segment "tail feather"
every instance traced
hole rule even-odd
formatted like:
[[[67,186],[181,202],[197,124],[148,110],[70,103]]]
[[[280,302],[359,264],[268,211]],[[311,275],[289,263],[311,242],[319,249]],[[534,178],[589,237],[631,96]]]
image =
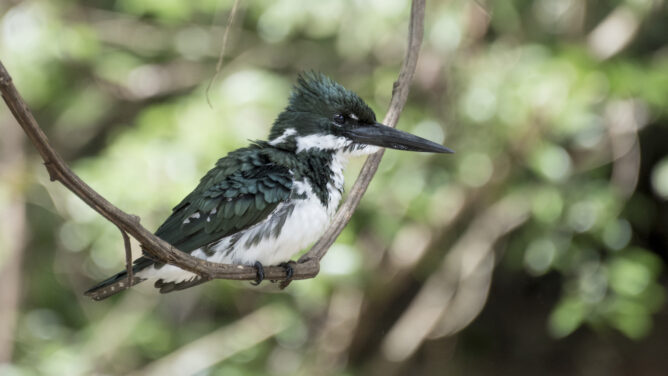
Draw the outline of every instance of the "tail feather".
[[[155,262],[145,257],[141,257],[133,262],[133,279],[128,284],[127,271],[122,271],[92,287],[84,293],[86,295],[97,301],[105,299],[137,284],[147,279],[136,276],[137,273],[155,264]]]
[[[166,282],[160,279],[155,282],[155,287],[159,289],[159,292],[163,294],[171,292],[186,289],[206,282],[210,280],[205,278],[198,276],[192,279],[179,282],[174,281]]]

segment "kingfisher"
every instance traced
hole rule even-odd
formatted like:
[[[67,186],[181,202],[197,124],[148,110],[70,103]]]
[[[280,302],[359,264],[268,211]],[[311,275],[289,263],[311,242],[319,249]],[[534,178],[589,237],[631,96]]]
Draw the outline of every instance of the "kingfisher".
[[[282,265],[289,280],[292,276],[291,257],[319,238],[327,228],[341,199],[344,187],[343,169],[348,157],[375,153],[380,147],[419,152],[452,153],[450,149],[428,140],[393,128],[377,122],[375,114],[359,96],[321,73],[307,72],[299,75],[286,108],[275,119],[267,141],[253,141],[250,146],[236,150],[218,160],[214,167],[204,175],[195,189],[179,203],[154,234],[182,251],[211,262],[254,266],[257,272],[256,285],[264,279],[263,265]],[[209,280],[172,265],[158,262],[145,255],[133,261],[133,279],[130,284],[125,270],[87,290],[84,294],[96,300],[102,300],[145,280],[153,280],[161,294],[193,287]]]

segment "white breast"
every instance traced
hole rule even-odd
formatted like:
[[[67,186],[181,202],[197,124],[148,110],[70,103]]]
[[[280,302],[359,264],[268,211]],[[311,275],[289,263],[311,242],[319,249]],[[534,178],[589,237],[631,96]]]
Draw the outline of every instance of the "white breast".
[[[251,265],[258,261],[264,265],[273,265],[289,261],[292,256],[316,240],[325,230],[330,223],[333,212],[323,205],[315,194],[308,182],[295,183],[295,189],[300,193],[306,194],[306,199],[293,201],[294,208],[276,238],[272,236],[265,237],[258,243],[250,247],[246,247],[246,241],[256,235],[256,231],[266,231],[266,225],[264,228],[260,223],[246,230],[243,235],[237,242],[234,251],[222,261],[214,260],[221,256],[217,254],[210,258],[211,261]],[[281,210],[279,205],[276,211]],[[271,217],[266,220],[271,222]]]

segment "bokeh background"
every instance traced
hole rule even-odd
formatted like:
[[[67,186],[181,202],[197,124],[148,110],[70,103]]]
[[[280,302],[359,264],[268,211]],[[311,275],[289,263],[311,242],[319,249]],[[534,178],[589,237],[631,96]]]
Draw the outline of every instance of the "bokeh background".
[[[0,117],[0,375],[147,374],[258,375],[664,375],[668,366],[668,310],[666,305],[668,225],[668,11],[664,0],[428,1],[424,43],[411,94],[398,127],[452,147],[458,154],[446,156],[388,151],[357,213],[325,259],[317,279],[293,283],[284,293],[271,286],[256,288],[246,282],[216,281],[182,292],[162,295],[145,285],[103,302],[92,302],[81,294],[90,285],[125,266],[120,232],[60,185],[50,182],[42,162],[3,104]],[[382,119],[403,56],[410,4],[408,0],[359,0],[319,2],[306,0],[240,1],[222,68],[206,96],[206,88],[215,73],[223,33],[233,3],[229,0],[147,0],[143,1],[3,0],[0,4],[0,57],[54,146],[85,181],[125,211],[141,216],[143,225],[154,230],[219,157],[253,139],[264,139],[274,118],[283,107],[298,71],[314,69],[325,73],[362,95]],[[363,161],[353,159],[346,174],[350,186]]]

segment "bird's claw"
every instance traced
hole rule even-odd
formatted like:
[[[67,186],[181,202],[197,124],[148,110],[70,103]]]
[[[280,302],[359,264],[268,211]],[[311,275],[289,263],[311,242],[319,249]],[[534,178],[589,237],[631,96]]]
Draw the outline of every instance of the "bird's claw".
[[[279,266],[283,267],[286,273],[286,277],[284,281],[291,281],[293,277],[294,273],[294,269],[293,265],[297,265],[295,261],[290,260],[290,261],[279,264]]]
[[[257,260],[254,264],[255,269],[256,267],[257,272],[257,276],[255,281],[250,283],[252,284],[250,285],[257,286],[264,280],[264,268],[262,264],[258,261]]]

